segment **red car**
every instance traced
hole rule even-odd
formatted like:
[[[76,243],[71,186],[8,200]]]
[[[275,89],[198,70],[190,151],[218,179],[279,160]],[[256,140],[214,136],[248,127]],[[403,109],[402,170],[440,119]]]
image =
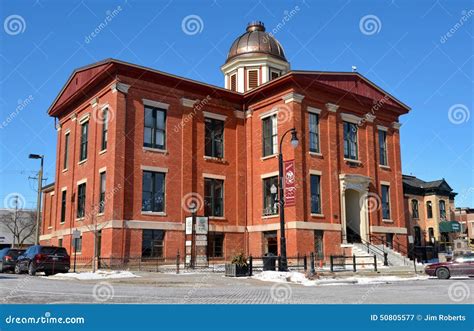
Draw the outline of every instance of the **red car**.
[[[465,255],[459,256],[450,261],[430,264],[425,267],[425,272],[430,276],[435,276],[441,279],[448,279],[452,276],[474,276],[474,254],[470,255]]]

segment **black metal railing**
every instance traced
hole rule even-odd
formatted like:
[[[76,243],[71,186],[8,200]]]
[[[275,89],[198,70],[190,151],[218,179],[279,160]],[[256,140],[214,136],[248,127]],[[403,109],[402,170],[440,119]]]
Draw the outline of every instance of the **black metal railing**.
[[[377,257],[374,253],[374,255],[361,256],[351,255],[353,256],[337,255],[330,255],[330,271],[332,272],[343,271],[347,271],[347,266],[350,266],[353,272],[357,272],[359,267],[372,266],[374,271],[378,271],[377,268]],[[371,259],[371,262],[360,262],[361,259]]]

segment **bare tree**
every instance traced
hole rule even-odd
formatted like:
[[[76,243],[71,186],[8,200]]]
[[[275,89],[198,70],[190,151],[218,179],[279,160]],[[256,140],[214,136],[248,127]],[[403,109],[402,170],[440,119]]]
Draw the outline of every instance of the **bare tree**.
[[[17,246],[22,247],[28,239],[33,239],[36,227],[36,222],[35,220],[36,216],[36,212],[19,209],[15,209],[13,210],[9,210],[4,213],[0,214],[0,221],[4,224],[5,228],[9,230],[12,235],[13,239],[13,247]]]

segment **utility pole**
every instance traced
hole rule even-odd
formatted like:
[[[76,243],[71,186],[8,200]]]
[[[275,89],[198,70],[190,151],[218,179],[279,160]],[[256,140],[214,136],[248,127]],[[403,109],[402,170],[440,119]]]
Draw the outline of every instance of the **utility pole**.
[[[40,159],[41,161],[40,165],[40,169],[38,173],[38,178],[37,199],[37,205],[35,233],[35,245],[39,245],[39,232],[41,216],[41,200],[43,175],[43,171],[44,155],[32,154],[30,154],[29,157],[31,159]]]
[[[16,247],[15,246],[16,234],[18,230],[17,228],[18,214],[18,195],[15,195],[15,204],[14,221],[14,230],[13,237],[12,248]]]

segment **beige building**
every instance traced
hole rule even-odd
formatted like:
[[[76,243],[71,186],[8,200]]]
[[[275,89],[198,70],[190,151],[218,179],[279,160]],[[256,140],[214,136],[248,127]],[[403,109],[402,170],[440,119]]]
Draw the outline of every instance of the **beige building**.
[[[414,176],[403,175],[404,203],[405,201],[406,218],[409,235],[413,236],[415,246],[433,246],[437,243],[442,243],[451,241],[452,237],[451,233],[456,233],[458,230],[455,220],[454,210],[455,212],[454,198],[456,194],[444,179],[432,181],[424,181]]]

